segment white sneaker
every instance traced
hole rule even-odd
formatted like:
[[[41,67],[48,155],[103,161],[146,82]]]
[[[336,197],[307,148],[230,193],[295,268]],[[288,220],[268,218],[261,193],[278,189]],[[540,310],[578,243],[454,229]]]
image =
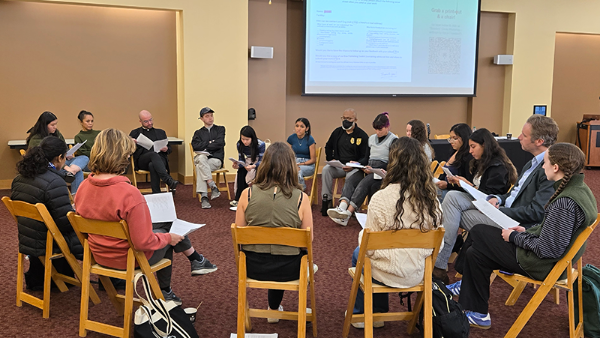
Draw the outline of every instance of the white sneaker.
[[[360,329],[364,329],[364,322],[356,322],[350,324],[355,328]],[[373,322],[373,327],[375,328],[379,328],[384,327],[384,322],[382,321],[377,321]],[[345,316],[347,312],[346,310],[345,314]]]
[[[228,208],[233,211],[237,211],[237,206],[233,206],[233,207]]]
[[[316,274],[317,270],[318,272],[318,267],[314,262],[313,265],[313,274]],[[310,274],[310,269],[311,268],[307,267],[307,279]]]
[[[267,318],[268,323],[278,323],[279,321],[279,319],[277,318]],[[278,311],[283,311],[283,307],[280,305],[278,309]],[[269,306],[268,309],[269,310],[271,310]]]
[[[331,218],[334,222],[340,225],[345,227],[346,226],[347,226],[349,219],[350,218],[345,219]]]
[[[337,208],[332,208],[327,211],[329,217],[333,219],[346,219],[350,218],[352,214],[350,211],[341,209],[340,207],[335,207]]]

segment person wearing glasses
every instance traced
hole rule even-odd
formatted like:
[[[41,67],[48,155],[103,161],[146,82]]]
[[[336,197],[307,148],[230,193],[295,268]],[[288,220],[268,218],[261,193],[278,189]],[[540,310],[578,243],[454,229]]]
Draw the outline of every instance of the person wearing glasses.
[[[367,154],[368,148],[368,136],[362,129],[357,126],[358,117],[354,109],[349,108],[345,110],[341,118],[342,125],[334,130],[330,136],[325,146],[326,161],[338,160],[344,165],[349,162],[359,163],[363,165],[367,165],[368,158]],[[327,210],[334,205],[331,204],[332,198],[333,178],[349,177],[359,170],[352,167],[346,166],[339,168],[327,164],[322,171],[322,185],[323,203],[321,211],[323,216],[327,216]]]
[[[464,123],[459,123],[452,126],[450,130],[450,137],[447,139],[454,151],[454,152],[450,158],[444,166],[446,168],[455,176],[467,177],[469,170],[469,163],[473,158],[469,151],[469,143],[468,141],[472,133],[471,127]],[[447,192],[451,190],[462,190],[459,185],[449,183],[445,173],[439,177],[439,181],[435,184],[441,191],[440,202],[442,202]]]

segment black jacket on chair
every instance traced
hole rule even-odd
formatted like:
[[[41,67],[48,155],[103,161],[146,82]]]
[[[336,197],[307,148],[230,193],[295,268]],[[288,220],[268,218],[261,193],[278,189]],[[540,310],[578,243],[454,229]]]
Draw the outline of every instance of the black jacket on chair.
[[[69,197],[70,193],[62,176],[57,170],[50,168],[47,171],[33,178],[26,178],[20,175],[13,180],[11,188],[12,192],[11,199],[17,201],[21,201],[33,204],[40,203],[45,205],[56,224],[66,241],[71,251],[77,259],[82,259],[83,248],[67,217],[67,213],[73,210]],[[18,217],[18,226],[19,252],[25,254],[37,257],[45,255],[47,227],[44,223],[23,217]]]

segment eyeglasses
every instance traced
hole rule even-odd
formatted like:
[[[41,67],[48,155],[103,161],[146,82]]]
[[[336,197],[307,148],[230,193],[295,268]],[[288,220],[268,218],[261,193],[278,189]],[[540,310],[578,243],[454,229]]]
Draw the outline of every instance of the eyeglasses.
[[[460,139],[457,137],[451,137],[446,140],[450,143],[452,143],[457,141]]]
[[[146,124],[153,121],[153,118],[151,118],[147,120],[143,120],[142,123]]]
[[[350,121],[352,122],[354,121],[354,117],[346,117],[342,116],[341,119],[342,120]]]

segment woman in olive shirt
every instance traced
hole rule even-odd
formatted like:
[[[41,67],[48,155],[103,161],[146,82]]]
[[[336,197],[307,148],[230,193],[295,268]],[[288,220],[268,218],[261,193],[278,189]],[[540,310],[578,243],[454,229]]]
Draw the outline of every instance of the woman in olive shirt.
[[[80,147],[76,153],[78,155],[86,155],[89,159],[91,149],[94,144],[95,140],[97,136],[100,132],[99,130],[93,130],[94,118],[93,113],[83,110],[78,114],[78,118],[82,127],[81,131],[77,134],[74,138],[75,143],[81,143],[87,141]],[[86,165],[83,171],[89,171]]]

